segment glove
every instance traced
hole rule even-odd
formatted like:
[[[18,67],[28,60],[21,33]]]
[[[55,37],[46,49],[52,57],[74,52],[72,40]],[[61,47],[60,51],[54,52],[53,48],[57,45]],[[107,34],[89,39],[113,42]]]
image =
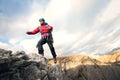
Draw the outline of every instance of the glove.
[[[30,32],[26,32],[26,34],[30,35],[32,33]]]

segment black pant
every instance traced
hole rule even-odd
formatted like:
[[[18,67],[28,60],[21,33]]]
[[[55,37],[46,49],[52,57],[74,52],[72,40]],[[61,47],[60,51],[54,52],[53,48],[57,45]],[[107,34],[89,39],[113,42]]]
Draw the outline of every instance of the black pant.
[[[39,41],[37,45],[39,54],[44,54],[43,44],[47,43],[49,47],[52,54],[53,58],[57,58],[55,57],[57,56],[53,45],[53,40],[52,36],[51,36],[44,38],[43,36]]]

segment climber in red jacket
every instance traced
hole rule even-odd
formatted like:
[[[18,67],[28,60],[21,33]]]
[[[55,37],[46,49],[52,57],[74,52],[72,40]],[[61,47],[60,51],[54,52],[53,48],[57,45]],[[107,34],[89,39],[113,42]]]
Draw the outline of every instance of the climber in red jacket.
[[[55,64],[57,62],[56,57],[57,56],[53,45],[53,40],[52,33],[53,27],[49,25],[47,24],[49,23],[46,23],[44,18],[40,18],[39,21],[41,26],[38,26],[35,30],[26,32],[28,35],[33,35],[39,32],[41,33],[41,38],[38,43],[37,45],[39,54],[42,54],[40,55],[44,56],[44,53],[43,44],[47,43],[53,56]]]

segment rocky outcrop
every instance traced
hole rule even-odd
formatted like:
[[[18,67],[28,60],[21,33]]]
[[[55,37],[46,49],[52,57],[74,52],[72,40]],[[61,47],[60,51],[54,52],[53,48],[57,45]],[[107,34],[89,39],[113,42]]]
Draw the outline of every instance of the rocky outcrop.
[[[85,57],[81,59],[81,64],[73,68],[71,68],[64,70],[63,77],[64,75],[64,80],[120,80],[120,64],[118,63],[104,63],[104,64],[101,62],[95,59],[93,59],[89,57]]]
[[[94,56],[94,59],[92,56],[84,55],[81,54],[80,56],[80,54],[62,57],[59,57],[58,60],[59,64],[61,64],[63,72],[63,80],[120,80],[120,49],[118,50],[117,48],[117,50],[110,54],[105,55],[97,57]],[[52,59],[51,61],[50,59],[48,63],[52,65]]]
[[[62,77],[63,79],[62,75],[61,66],[58,64],[50,66],[47,65],[47,60],[46,58],[36,54],[33,56],[32,57],[27,55],[26,54],[24,51],[17,52],[13,54],[12,55],[12,51],[4,50],[5,49],[0,49],[0,80],[63,80]]]
[[[17,52],[13,54],[12,51],[0,49],[0,80],[120,80],[120,50],[118,49],[112,53],[108,55],[98,56],[93,58],[92,56],[84,55],[80,55],[80,54],[68,56],[60,57],[57,58],[58,62],[58,64],[54,64],[54,62],[52,59],[48,60],[44,57],[41,56],[37,54],[32,54],[28,55],[23,51]]]

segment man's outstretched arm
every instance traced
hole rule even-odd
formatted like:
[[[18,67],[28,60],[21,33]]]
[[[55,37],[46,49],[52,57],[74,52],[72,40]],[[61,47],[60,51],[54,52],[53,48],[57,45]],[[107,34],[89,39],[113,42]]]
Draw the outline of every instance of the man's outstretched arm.
[[[39,28],[38,27],[32,31],[25,32],[27,33],[25,34],[32,35],[33,35],[39,32]]]

